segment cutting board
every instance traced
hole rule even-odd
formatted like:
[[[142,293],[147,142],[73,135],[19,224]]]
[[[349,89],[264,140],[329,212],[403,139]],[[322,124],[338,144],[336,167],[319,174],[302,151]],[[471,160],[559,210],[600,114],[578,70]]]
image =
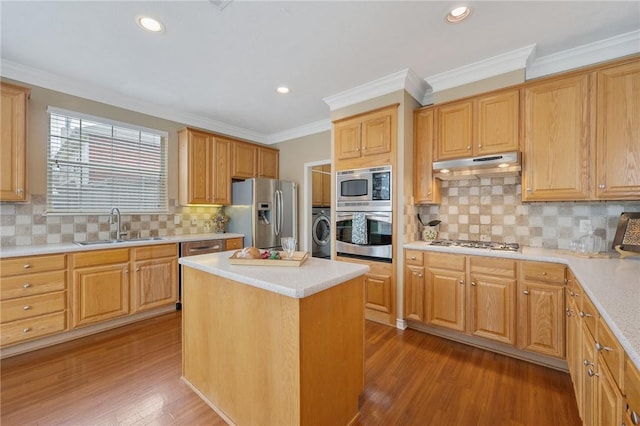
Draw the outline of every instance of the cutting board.
[[[239,258],[237,257],[241,250],[232,253],[234,254],[229,258],[229,262],[234,265],[242,265],[265,266],[276,266],[297,267],[302,265],[307,260],[309,253],[305,251],[295,251],[291,259],[284,259],[284,252],[279,252],[282,259],[251,259]]]

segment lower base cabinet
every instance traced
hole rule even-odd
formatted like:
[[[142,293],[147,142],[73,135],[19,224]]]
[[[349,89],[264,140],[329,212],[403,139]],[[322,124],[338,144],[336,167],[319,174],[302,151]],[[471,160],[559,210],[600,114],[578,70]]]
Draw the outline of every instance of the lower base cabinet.
[[[132,289],[133,311],[138,312],[173,303],[177,301],[177,291],[178,255],[177,245],[173,244],[149,246],[132,249],[135,274]]]

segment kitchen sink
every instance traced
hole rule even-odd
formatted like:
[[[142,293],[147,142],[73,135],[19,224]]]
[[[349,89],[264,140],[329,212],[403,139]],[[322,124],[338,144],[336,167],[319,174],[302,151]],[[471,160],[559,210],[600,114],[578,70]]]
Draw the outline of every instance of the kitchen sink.
[[[121,239],[105,240],[83,241],[74,241],[75,244],[82,246],[90,246],[104,244],[114,244],[130,242],[134,242],[155,241],[164,240],[164,237],[143,237],[145,238]]]

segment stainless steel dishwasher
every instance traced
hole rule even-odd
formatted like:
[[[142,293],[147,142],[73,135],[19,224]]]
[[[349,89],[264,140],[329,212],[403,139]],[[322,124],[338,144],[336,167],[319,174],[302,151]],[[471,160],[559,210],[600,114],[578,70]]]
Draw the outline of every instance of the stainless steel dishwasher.
[[[180,252],[179,256],[183,257],[209,253],[213,253],[220,252],[225,250],[225,239],[213,239],[211,240],[205,240],[184,242],[180,243]],[[176,310],[182,310],[182,304],[181,300],[182,292],[182,266],[179,269],[179,279],[178,300],[176,303]]]

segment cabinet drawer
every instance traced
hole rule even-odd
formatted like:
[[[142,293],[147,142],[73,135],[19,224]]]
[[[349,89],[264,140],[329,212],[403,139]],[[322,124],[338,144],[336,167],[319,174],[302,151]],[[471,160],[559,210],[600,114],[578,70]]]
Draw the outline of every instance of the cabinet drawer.
[[[599,314],[590,300],[586,295],[582,295],[582,309],[579,314],[583,319],[586,326],[594,337],[596,336],[596,325],[598,320]]]
[[[29,296],[63,290],[66,288],[66,270],[47,272],[36,274],[26,274],[22,276],[3,278],[0,284],[0,300],[6,300],[20,297]]]
[[[227,239],[225,242],[225,246],[226,250],[230,250],[241,249],[243,246],[243,238],[230,238],[232,239]]]
[[[11,321],[20,320],[41,315],[52,313],[65,310],[66,304],[66,293],[62,291],[60,292],[50,293],[3,301],[1,303],[0,322],[4,324]]]
[[[416,250],[405,250],[405,263],[409,265],[422,266],[424,265],[424,254],[422,251]]]
[[[565,273],[566,267],[560,264],[540,262],[523,262],[523,278],[526,280],[532,280],[564,285],[565,281]]]
[[[572,300],[576,305],[579,310],[581,310],[583,306],[582,299],[583,301],[583,291],[573,273],[569,270],[567,270],[567,294],[568,300]]]
[[[177,244],[164,244],[160,245],[154,245],[150,246],[140,247],[133,249],[134,254],[133,255],[135,260],[143,260],[159,258],[166,257],[176,257],[178,254]]]
[[[427,260],[429,267],[436,268],[453,270],[458,271],[465,271],[465,256],[461,255],[450,254],[436,253],[430,252],[427,257]]]
[[[598,322],[596,345],[600,354],[605,361],[619,389],[623,389],[623,385],[622,381],[624,377],[624,360],[625,354],[621,346],[616,338],[612,333],[609,328],[601,317],[599,317]]]
[[[54,333],[61,332],[66,330],[66,311],[56,313],[22,320],[0,325],[1,336],[0,343],[3,347],[8,345]]]
[[[470,271],[475,274],[479,274],[497,276],[509,278],[516,278],[517,272],[517,261],[509,259],[482,257],[470,257]]]
[[[5,277],[19,275],[27,273],[36,273],[63,269],[66,267],[65,256],[63,253],[58,255],[52,255],[29,257],[12,258],[0,260],[0,276],[4,278]]]
[[[123,248],[124,249],[101,250],[82,252],[72,254],[72,260],[73,268],[78,268],[92,266],[102,266],[112,264],[125,263],[129,261],[129,249]]]

